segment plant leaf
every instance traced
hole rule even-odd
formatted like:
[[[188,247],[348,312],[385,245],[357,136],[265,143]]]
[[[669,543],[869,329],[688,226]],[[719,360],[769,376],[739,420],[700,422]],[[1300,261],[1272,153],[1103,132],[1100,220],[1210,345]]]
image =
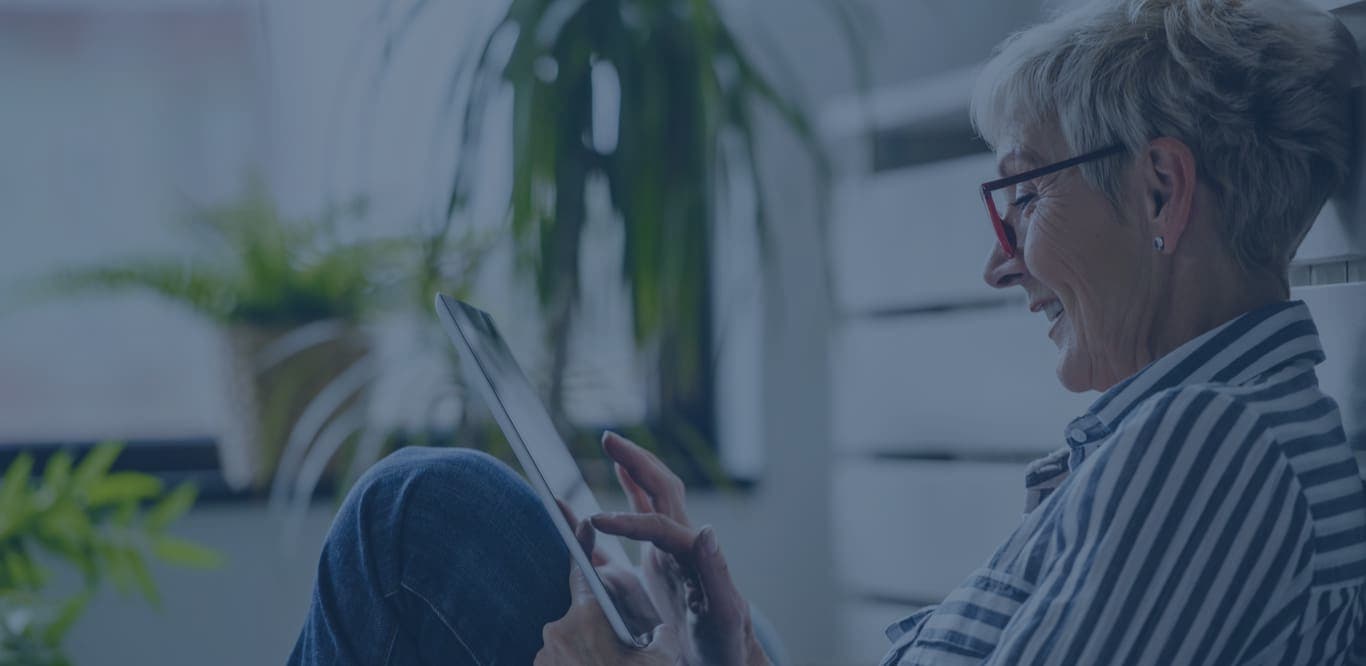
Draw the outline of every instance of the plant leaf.
[[[160,533],[186,513],[194,505],[198,491],[196,486],[188,482],[181,484],[164,497],[151,509],[146,513],[145,524],[148,530],[154,533]]]
[[[73,474],[72,481],[73,486],[79,491],[89,491],[92,484],[98,479],[106,474],[123,449],[123,444],[107,442],[96,446],[80,460]]]
[[[31,563],[26,553],[18,549],[9,549],[4,552],[4,565],[11,582],[16,589],[36,589],[40,582],[33,572]]]
[[[141,554],[132,548],[126,548],[124,555],[132,581],[140,591],[147,602],[158,610],[161,606],[161,598],[156,586]]]
[[[21,454],[9,467],[0,483],[0,540],[8,538],[23,521],[29,510],[27,492],[34,459],[28,454]]]
[[[112,514],[112,523],[120,528],[127,530],[132,528],[138,513],[139,503],[137,499],[124,499],[119,501],[117,507]]]
[[[61,605],[52,622],[43,629],[42,640],[50,648],[57,648],[71,628],[84,612],[91,598],[91,593],[83,592],[68,599]]]
[[[112,504],[126,502],[134,502],[158,496],[162,493],[163,485],[161,479],[139,472],[118,472],[93,480],[87,492],[87,502],[91,508],[98,508]]]
[[[4,476],[0,481],[0,506],[3,506],[23,496],[28,486],[34,463],[33,457],[29,454],[25,453],[18,456],[7,469]]]
[[[208,569],[213,569],[221,567],[223,563],[223,557],[217,552],[204,546],[185,540],[174,537],[162,535],[154,538],[151,542],[152,552],[159,558],[169,563],[191,568]]]
[[[42,505],[40,510],[51,507],[63,499],[69,491],[73,461],[71,454],[66,451],[59,451],[48,459],[44,466],[40,488],[41,499],[39,501]]]
[[[189,263],[181,260],[144,257],[124,260],[120,262],[81,268],[69,269],[53,275],[45,281],[37,296],[43,298],[134,289],[143,289],[184,305],[217,321],[224,321],[231,311],[233,300],[229,293],[230,280],[199,263]]]
[[[41,521],[36,525],[38,538],[48,548],[68,557],[76,557],[85,550],[84,545],[90,542],[96,536],[90,516],[76,503],[71,501],[63,501],[56,504],[45,512]]]
[[[44,467],[42,481],[43,486],[59,491],[70,479],[73,463],[73,459],[70,453],[66,451],[59,451],[48,459]]]
[[[129,594],[132,587],[131,574],[124,549],[118,546],[110,544],[101,544],[97,546],[97,551],[107,564],[104,571],[118,592],[122,594]]]

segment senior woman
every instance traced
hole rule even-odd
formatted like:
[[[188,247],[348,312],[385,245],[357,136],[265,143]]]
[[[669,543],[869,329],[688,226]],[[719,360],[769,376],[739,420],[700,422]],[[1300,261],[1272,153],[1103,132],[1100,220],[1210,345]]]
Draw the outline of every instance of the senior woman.
[[[1318,390],[1314,366],[1325,359],[1306,305],[1289,300],[1287,264],[1324,202],[1346,177],[1350,128],[1346,88],[1355,55],[1330,16],[1288,0],[1101,0],[1011,38],[984,71],[971,106],[975,125],[999,155],[1001,178],[982,187],[997,237],[984,273],[991,287],[1023,289],[1031,310],[1045,314],[1059,352],[1058,377],[1069,390],[1102,392],[1089,410],[1065,429],[1067,446],[1028,469],[1028,512],[1013,534],[946,600],[892,625],[888,664],[1333,664],[1360,656],[1366,611],[1366,494],[1334,402]],[[582,522],[579,537],[589,544],[595,529],[653,543],[641,577],[618,572],[614,585],[640,626],[655,626],[649,648],[620,646],[530,491],[508,470],[473,453],[402,451],[372,471],[348,500],[325,546],[312,610],[292,663],[428,663],[647,664],[763,664],[769,661],[710,529],[694,529],[686,517],[682,484],[658,460],[619,437],[604,439],[635,511]]]

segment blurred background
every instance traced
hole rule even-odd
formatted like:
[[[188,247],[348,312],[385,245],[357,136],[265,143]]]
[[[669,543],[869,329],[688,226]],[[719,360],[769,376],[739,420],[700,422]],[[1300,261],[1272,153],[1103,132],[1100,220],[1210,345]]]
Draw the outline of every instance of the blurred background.
[[[1000,40],[1064,4],[1062,0],[498,0],[277,0],[8,0],[0,10],[0,468],[0,663],[153,664],[282,664],[305,617],[318,549],[343,492],[376,459],[402,445],[471,446],[511,459],[484,406],[464,389],[459,368],[430,308],[436,290],[455,294],[492,313],[605,500],[620,502],[594,444],[602,428],[617,428],[656,450],[688,480],[693,518],[716,526],[742,590],[773,622],[795,664],[875,663],[887,646],[883,627],[951,590],[1006,535],[1023,508],[1023,464],[1063,444],[1061,428],[1092,399],[1058,389],[1043,319],[1028,314],[1020,297],[992,292],[978,278],[993,235],[976,186],[994,175],[994,161],[968,125],[966,108],[974,72]],[[1320,375],[1362,442],[1366,252],[1354,196],[1331,203],[1296,260],[1297,295],[1311,302],[1331,359]],[[1321,0],[1357,30],[1358,5]]]

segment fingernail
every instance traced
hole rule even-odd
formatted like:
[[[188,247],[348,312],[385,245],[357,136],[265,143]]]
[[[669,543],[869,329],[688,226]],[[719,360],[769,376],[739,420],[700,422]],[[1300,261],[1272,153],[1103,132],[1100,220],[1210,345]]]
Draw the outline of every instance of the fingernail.
[[[608,439],[613,433],[609,430],[604,430],[601,437],[601,443],[605,444]]]
[[[702,547],[705,553],[715,556],[719,551],[719,544],[716,538],[714,530],[710,525],[703,527],[700,537],[702,541]]]

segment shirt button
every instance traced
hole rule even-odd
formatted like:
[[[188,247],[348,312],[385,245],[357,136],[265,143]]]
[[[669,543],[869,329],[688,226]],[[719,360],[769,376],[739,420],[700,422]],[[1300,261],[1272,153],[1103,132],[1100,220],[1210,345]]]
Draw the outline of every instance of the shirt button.
[[[1079,444],[1085,443],[1087,440],[1087,435],[1081,428],[1071,428],[1068,433],[1068,438],[1073,442]]]

